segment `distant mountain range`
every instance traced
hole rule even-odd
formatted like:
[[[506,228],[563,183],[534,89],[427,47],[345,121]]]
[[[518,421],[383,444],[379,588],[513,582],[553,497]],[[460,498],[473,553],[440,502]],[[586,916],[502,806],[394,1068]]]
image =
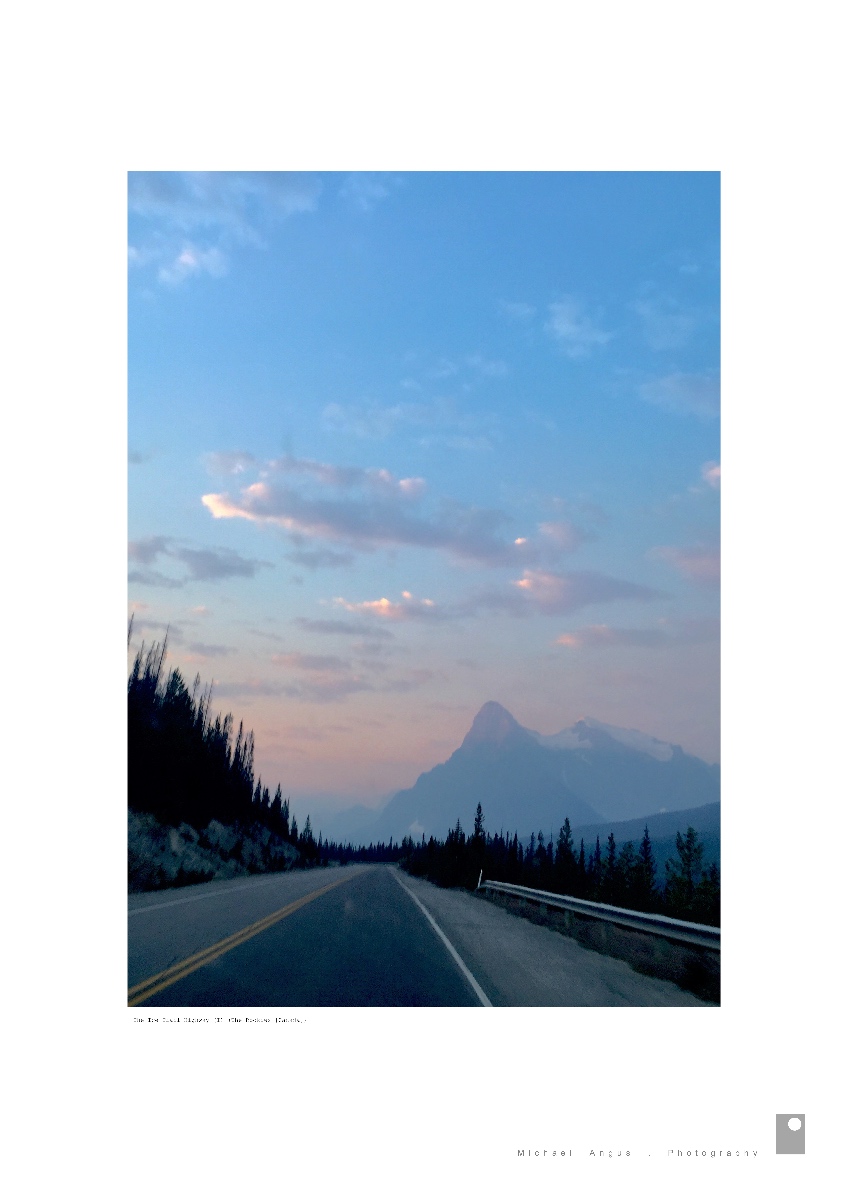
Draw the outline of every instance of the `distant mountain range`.
[[[459,821],[467,832],[471,829],[477,803],[482,805],[487,831],[518,831],[519,838],[541,829],[556,834],[567,815],[574,829],[597,826],[608,834],[611,823],[719,804],[720,769],[640,731],[621,729],[587,717],[557,734],[546,736],[522,727],[502,705],[490,700],[481,708],[459,748],[445,762],[420,775],[413,787],[397,792],[379,813],[362,806],[337,814],[338,836],[358,841],[397,840],[409,834],[442,837]]]

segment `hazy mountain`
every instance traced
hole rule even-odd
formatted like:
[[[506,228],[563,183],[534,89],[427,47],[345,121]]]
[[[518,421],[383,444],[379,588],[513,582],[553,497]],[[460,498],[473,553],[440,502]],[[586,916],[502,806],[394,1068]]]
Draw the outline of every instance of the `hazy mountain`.
[[[484,704],[460,746],[447,761],[422,774],[411,788],[399,791],[359,834],[369,840],[401,838],[408,833],[442,836],[459,821],[469,832],[478,801],[482,805],[488,830],[558,830],[567,814],[573,827],[637,818],[647,814],[693,808],[719,801],[719,769],[639,731],[621,729],[587,718],[556,735],[544,736],[521,726],[503,706],[491,701]]]

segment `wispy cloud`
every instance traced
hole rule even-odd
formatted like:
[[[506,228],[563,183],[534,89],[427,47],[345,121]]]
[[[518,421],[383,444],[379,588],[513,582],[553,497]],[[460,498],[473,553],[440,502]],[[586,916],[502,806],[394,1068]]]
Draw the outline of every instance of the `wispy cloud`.
[[[128,546],[129,561],[142,564],[142,569],[132,570],[128,577],[131,582],[160,587],[179,588],[192,581],[214,581],[234,577],[253,578],[260,568],[273,566],[264,560],[248,559],[229,549],[193,548],[178,544],[173,540],[160,535],[131,541]],[[187,569],[187,574],[180,577],[165,576],[161,571],[150,569],[150,565],[158,560],[160,556],[179,562]]]
[[[152,536],[143,539],[131,540],[128,544],[128,557],[130,561],[147,565],[155,561],[159,555],[168,553],[171,540],[162,536]]]
[[[514,581],[513,585],[525,602],[541,612],[553,614],[570,612],[594,604],[622,600],[653,600],[661,597],[665,594],[651,588],[596,572],[576,572],[565,574],[530,569],[524,571],[522,578]]]
[[[348,201],[361,212],[369,213],[379,204],[390,197],[404,182],[400,176],[382,172],[356,172],[348,175],[339,191],[339,196]]]
[[[697,374],[673,373],[641,385],[640,394],[647,401],[671,413],[690,414],[706,419],[718,417],[720,408],[720,385],[718,376],[713,374]]]
[[[536,308],[532,305],[525,302],[516,302],[500,301],[498,307],[500,312],[507,317],[515,321],[525,323],[531,320],[536,312]]]
[[[258,466],[258,461],[251,453],[244,451],[233,451],[231,452],[212,452],[204,455],[204,462],[207,470],[211,475],[221,476],[243,474],[246,470]]]
[[[718,490],[721,482],[721,468],[719,463],[714,461],[708,461],[701,466],[701,478],[705,482],[712,488]]]
[[[654,548],[651,552],[651,557],[662,559],[678,571],[683,577],[699,586],[710,588],[720,586],[720,552],[717,547],[699,544],[691,546],[662,546]]]
[[[403,430],[411,431],[422,446],[440,445],[450,449],[490,449],[499,436],[499,420],[496,414],[488,411],[467,409],[450,397],[436,397],[432,399],[399,402],[392,405],[351,405],[329,404],[323,409],[322,422],[328,431],[369,440],[383,440]],[[489,374],[498,374],[493,364]],[[407,381],[411,388],[413,381]]]
[[[560,634],[555,640],[555,644],[565,646],[573,649],[607,647],[652,647],[667,641],[668,637],[659,630],[645,629],[618,629],[603,625],[592,625],[572,632]]]
[[[220,278],[228,272],[228,259],[218,247],[203,249],[191,243],[185,243],[173,257],[158,268],[157,276],[160,282],[176,286],[192,276],[206,274],[214,278]]]
[[[355,622],[333,619],[316,619],[300,617],[293,619],[293,623],[305,631],[325,635],[336,635],[361,637],[363,633],[362,625]],[[370,628],[367,636],[372,639],[393,639],[394,635],[389,630],[381,628]]]
[[[310,569],[316,569],[326,567],[332,567],[336,568],[349,565],[354,561],[354,554],[341,552],[323,548],[316,549],[305,549],[292,551],[285,556],[288,560],[300,566]]]
[[[548,312],[549,316],[545,328],[569,357],[576,359],[587,357],[595,350],[607,344],[612,339],[612,333],[601,328],[591,317],[587,315],[579,301],[574,296],[567,296],[559,301],[549,305]]]
[[[128,574],[128,582],[151,587],[158,587],[175,589],[185,586],[186,578],[179,579],[167,576],[159,571],[150,568],[131,570]]]
[[[543,537],[548,539],[563,551],[570,551],[575,549],[586,539],[586,535],[571,522],[562,520],[541,523],[538,528]]]
[[[394,495],[406,498],[415,498],[423,494],[426,487],[425,480],[419,477],[398,479],[385,469],[337,466],[314,460],[297,458],[291,455],[285,455],[278,459],[270,461],[264,474],[291,474],[309,476],[320,484],[344,490],[363,488],[385,495]]]
[[[559,635],[554,643],[572,649],[593,649],[633,647],[640,648],[651,648],[671,645],[701,643],[715,640],[719,635],[719,621],[715,618],[694,618],[681,620],[664,620],[652,628],[615,628],[604,624],[587,626]]]
[[[284,666],[297,671],[312,673],[325,673],[329,671],[346,671],[350,669],[350,662],[333,655],[317,655],[298,652],[274,654],[271,660],[275,664]]]
[[[644,338],[650,350],[663,351],[681,348],[688,343],[702,319],[697,311],[678,300],[674,296],[649,288],[644,296],[630,306],[640,319]]]
[[[204,659],[222,657],[226,656],[235,652],[234,648],[225,645],[196,642],[188,643],[188,650],[193,654],[201,657]]]
[[[321,190],[321,181],[316,175],[287,172],[130,172],[128,178],[128,200],[131,213],[185,232],[203,228],[227,229],[243,240],[260,241],[260,229],[270,220],[314,210]]]
[[[316,175],[279,172],[131,172],[128,177],[129,212],[136,222],[136,240],[129,250],[129,264],[137,269],[154,268],[159,282],[175,287],[193,276],[219,277],[228,271],[228,256],[237,245],[265,246],[267,234],[277,221],[315,209],[322,185]]]

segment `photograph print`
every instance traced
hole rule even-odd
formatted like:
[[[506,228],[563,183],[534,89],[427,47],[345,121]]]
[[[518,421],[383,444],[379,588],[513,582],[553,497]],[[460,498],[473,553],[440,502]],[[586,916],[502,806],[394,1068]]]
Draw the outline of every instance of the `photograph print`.
[[[708,1007],[720,1004],[719,421],[720,371],[720,178],[717,172],[294,173],[286,172],[131,172],[128,177],[128,1006],[175,1008],[450,1007]]]

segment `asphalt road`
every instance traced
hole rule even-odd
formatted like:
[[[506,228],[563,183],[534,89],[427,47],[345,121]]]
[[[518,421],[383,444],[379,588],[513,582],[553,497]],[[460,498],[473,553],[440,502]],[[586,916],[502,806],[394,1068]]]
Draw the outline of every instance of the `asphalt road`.
[[[534,925],[468,893],[440,889],[388,866],[352,866],[234,880],[129,897],[129,1004],[168,1007],[549,1006],[706,1006],[704,1002],[670,983],[641,976],[624,963],[590,951],[558,933]]]

